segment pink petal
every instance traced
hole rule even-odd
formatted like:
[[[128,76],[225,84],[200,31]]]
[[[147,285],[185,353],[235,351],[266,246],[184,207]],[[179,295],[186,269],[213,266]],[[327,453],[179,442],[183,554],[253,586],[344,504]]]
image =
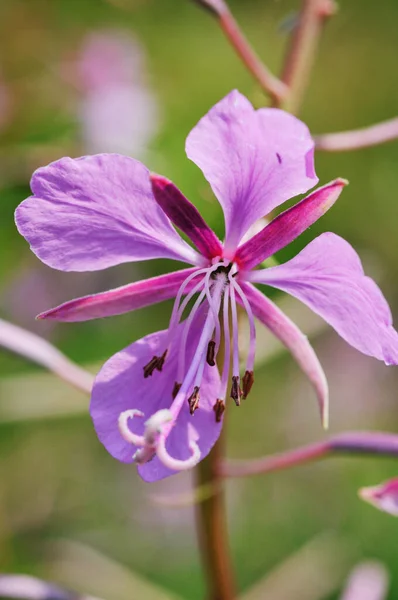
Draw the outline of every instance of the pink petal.
[[[49,342],[34,334],[17,326],[0,319],[0,345],[48,369],[64,380],[85,392],[90,393],[93,385],[93,376],[89,373],[71,361]]]
[[[389,307],[378,286],[369,278],[365,276],[360,259],[351,246],[340,237],[332,233],[325,233],[318,237],[293,259],[284,264],[264,270],[254,271],[250,274],[250,281],[264,283],[283,290],[298,298],[326,320],[344,339],[354,347],[364,353],[382,360],[387,364],[398,364],[398,334],[392,326],[392,319]]]
[[[336,201],[344,187],[348,182],[343,179],[337,179],[313,192],[307,197],[289,209],[279,215],[256,235],[238,249],[235,259],[243,268],[248,270],[259,264],[289,244],[327,212]]]
[[[250,284],[240,282],[241,287],[250,303],[255,317],[259,319],[281,342],[291,353],[302,370],[307,376],[314,388],[317,396],[320,409],[322,424],[325,429],[328,427],[328,387],[325,375],[317,357],[307,338],[285,314],[279,310],[279,308]]]
[[[107,361],[96,378],[93,389],[90,411],[98,437],[109,453],[118,460],[131,463],[136,448],[129,444],[121,437],[118,427],[118,417],[121,412],[131,409],[137,409],[146,414],[144,419],[131,419],[129,425],[134,433],[141,435],[144,430],[144,421],[160,409],[169,408],[173,401],[172,394],[177,375],[179,342],[182,334],[183,324],[178,327],[171,351],[167,357],[162,370],[145,379],[143,375],[143,367],[155,355],[160,355],[165,351],[166,331],[151,334],[127,347]],[[200,392],[200,403],[199,408],[192,417],[189,412],[188,402],[184,405],[167,439],[166,445],[170,454],[177,459],[186,460],[191,454],[188,445],[189,428],[193,426],[199,435],[197,442],[201,450],[202,458],[207,455],[220,434],[221,424],[216,422],[213,407],[219,387],[220,380],[217,368],[206,365]],[[167,468],[155,457],[149,462],[139,467],[140,475],[147,481],[154,481],[169,476],[175,472]],[[190,342],[186,355],[186,364],[190,363],[198,343],[203,323],[203,310],[201,315],[195,318],[194,326],[190,335]]]
[[[65,271],[83,271],[98,270],[126,262],[158,258],[171,258],[195,264],[202,261],[201,257],[182,240],[153,198],[148,171],[144,165],[131,158],[115,154],[101,154],[75,159],[63,158],[35,171],[31,181],[31,188],[34,195],[25,200],[16,210],[16,223],[19,231],[30,243],[32,251],[47,265]]]
[[[314,143],[306,126],[293,116],[278,109],[263,108],[256,111],[245,97],[235,90],[229,94],[211,109],[199,122],[189,135],[186,142],[186,151],[189,158],[200,167],[221,204],[224,211],[226,225],[226,250],[232,255],[244,234],[257,219],[264,216],[289,198],[305,192],[316,184],[318,180],[314,171],[313,159]]]
[[[195,272],[197,268],[191,268],[174,272],[149,279],[136,282],[111,290],[71,300],[38,315],[37,319],[43,319],[70,322],[75,322],[117,315],[157,303],[175,297],[181,284],[190,274]],[[186,286],[186,294],[198,282],[194,281]]]
[[[360,497],[364,500],[370,503],[380,510],[395,516],[398,516],[398,478],[394,478],[376,486],[362,488],[359,492]]]
[[[151,178],[152,188],[155,198],[159,205],[174,224],[190,238],[202,255],[210,259],[222,256],[223,249],[221,244],[214,232],[209,227],[193,204],[188,200],[172,182],[164,177],[152,173]]]

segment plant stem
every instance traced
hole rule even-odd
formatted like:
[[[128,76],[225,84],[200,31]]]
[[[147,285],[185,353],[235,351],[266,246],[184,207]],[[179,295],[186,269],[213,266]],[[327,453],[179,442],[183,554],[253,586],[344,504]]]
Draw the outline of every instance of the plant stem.
[[[314,136],[316,148],[317,150],[337,152],[340,151],[348,151],[378,145],[398,138],[398,118],[396,117],[389,120],[364,128],[349,131],[325,134]]]
[[[248,70],[257,81],[265,92],[272,98],[275,103],[279,103],[283,101],[288,92],[287,86],[279,79],[273,75],[258,56],[241,30],[239,26],[224,0],[194,0],[199,4],[210,11],[214,15],[227,38],[237,53]]]
[[[196,483],[198,487],[211,486],[213,493],[196,504],[197,524],[198,534],[202,558],[207,576],[209,593],[208,600],[232,600],[236,598],[233,571],[227,543],[227,530],[224,497],[223,481],[219,473],[219,463],[223,454],[224,441],[222,434],[208,456],[196,467]]]
[[[220,465],[220,476],[227,477],[242,477],[278,471],[308,463],[335,454],[349,455],[354,454],[361,454],[385,456],[398,456],[398,435],[373,431],[371,432],[346,432],[332,437],[326,440],[278,454],[245,461],[223,461]]]
[[[322,29],[326,19],[334,14],[336,10],[336,5],[334,0],[303,0],[298,24],[292,36],[288,50],[282,75],[282,81],[289,87],[289,92],[285,101],[281,102],[275,102],[275,106],[281,106],[286,110],[295,114],[299,111],[305,91],[308,85],[311,71],[315,58],[316,50]]]

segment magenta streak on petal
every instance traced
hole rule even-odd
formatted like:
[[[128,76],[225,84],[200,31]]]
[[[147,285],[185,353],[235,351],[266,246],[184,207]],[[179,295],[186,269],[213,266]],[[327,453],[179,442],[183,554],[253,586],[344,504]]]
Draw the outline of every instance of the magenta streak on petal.
[[[353,248],[342,238],[332,233],[324,233],[310,243],[293,259],[276,267],[253,271],[248,276],[252,282],[262,283],[283,290],[302,301],[334,328],[342,338],[358,350],[366,354],[382,360],[387,364],[398,364],[398,334],[392,325],[392,316],[387,302],[375,282],[364,274],[363,268],[359,257]]]
[[[292,354],[299,366],[309,379],[315,390],[318,399],[323,427],[328,428],[328,387],[325,375],[317,357],[307,338],[287,316],[272,302],[253,286],[247,283],[241,282],[241,287],[251,305],[254,314],[285,346]]]
[[[157,303],[175,297],[181,285],[190,274],[194,274],[197,269],[193,268],[178,271],[152,278],[136,282],[108,291],[72,300],[38,315],[37,319],[49,319],[67,322],[77,322],[117,315]],[[195,281],[191,281],[184,290],[186,294],[194,285]]]
[[[157,202],[171,221],[189,237],[203,256],[211,259],[222,255],[222,246],[216,235],[207,224],[195,207],[181,192],[171,181],[157,174],[151,174],[151,180],[153,193]]]
[[[254,267],[289,244],[327,212],[336,201],[344,187],[349,183],[345,180],[340,178],[320,188],[292,207],[279,215],[261,231],[239,248],[236,254],[235,259],[245,271]]]

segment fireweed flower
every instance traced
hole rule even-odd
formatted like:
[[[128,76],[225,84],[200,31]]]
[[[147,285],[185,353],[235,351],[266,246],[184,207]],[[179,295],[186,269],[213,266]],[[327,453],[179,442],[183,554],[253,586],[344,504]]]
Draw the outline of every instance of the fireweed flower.
[[[112,357],[99,372],[92,391],[91,414],[98,437],[110,454],[121,461],[138,463],[141,476],[150,482],[191,467],[208,454],[220,433],[224,411],[231,396],[237,405],[248,396],[254,381],[255,317],[273,332],[291,352],[315,388],[325,426],[327,419],[328,390],[323,371],[308,341],[293,323],[252,284],[263,284],[279,288],[301,300],[323,317],[352,346],[389,364],[398,363],[398,334],[393,328],[389,308],[377,285],[364,275],[358,256],[347,242],[330,232],[319,236],[292,260],[270,268],[254,268],[300,235],[333,205],[346,182],[340,178],[321,188],[275,218],[250,240],[240,242],[253,223],[293,196],[306,192],[318,182],[313,165],[314,143],[306,126],[292,115],[276,109],[254,109],[246,98],[234,90],[210,110],[190,133],[186,143],[187,155],[204,173],[222,207],[226,226],[225,242],[221,243],[194,207],[168,179],[150,173],[140,162],[123,156],[105,154],[74,159],[64,158],[36,171],[31,180],[32,195],[16,209],[16,224],[36,255],[49,266],[66,271],[91,271],[130,261],[164,258],[176,259],[194,265],[189,268],[68,302],[39,316],[64,321],[79,321],[119,314],[171,298],[176,298],[168,329],[148,335]],[[240,374],[237,308],[238,303],[246,313],[250,323],[250,344],[242,379]],[[219,374],[216,364],[222,326],[225,333],[225,360]],[[172,224],[186,234],[197,250],[182,240]]]

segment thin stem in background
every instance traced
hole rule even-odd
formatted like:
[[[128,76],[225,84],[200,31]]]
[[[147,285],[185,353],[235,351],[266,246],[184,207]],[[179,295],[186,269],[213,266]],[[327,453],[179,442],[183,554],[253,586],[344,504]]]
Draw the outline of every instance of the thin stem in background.
[[[398,117],[367,127],[355,130],[318,135],[314,136],[316,146],[316,150],[337,152],[340,151],[348,151],[378,145],[398,138]]]
[[[265,93],[270,96],[275,103],[281,103],[286,97],[288,93],[288,88],[283,82],[272,74],[256,53],[244,35],[224,0],[193,0],[211,12],[216,18],[222,30],[248,70],[260,85]]]
[[[289,46],[282,75],[282,81],[288,86],[289,92],[287,97],[284,102],[277,101],[274,105],[279,106],[292,113],[297,114],[301,105],[305,91],[308,85],[311,71],[316,55],[316,50],[323,27],[327,18],[335,14],[337,8],[334,0],[303,0],[302,8],[299,17],[298,23],[293,33]]]
[[[78,389],[90,394],[94,380],[94,376],[84,369],[70,360],[49,342],[37,335],[4,320],[0,318],[0,345],[6,349],[18,354],[44,367],[58,376]]]
[[[224,477],[244,477],[278,471],[312,462],[335,454],[340,455],[363,454],[385,456],[398,456],[398,435],[379,432],[346,432],[332,437],[326,440],[278,454],[251,460],[223,461],[220,466],[220,475]]]

